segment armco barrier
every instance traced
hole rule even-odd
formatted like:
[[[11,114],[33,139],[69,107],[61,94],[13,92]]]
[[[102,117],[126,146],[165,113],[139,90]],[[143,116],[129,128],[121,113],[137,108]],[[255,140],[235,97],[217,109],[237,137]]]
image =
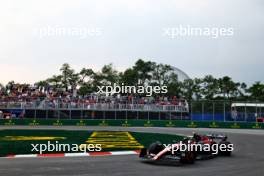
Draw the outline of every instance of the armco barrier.
[[[203,121],[193,121],[175,120],[171,121],[167,120],[150,120],[152,121],[144,120],[54,120],[34,119],[1,119],[0,121],[0,125],[5,126],[21,125],[36,126],[40,126],[44,125],[49,126],[101,126],[112,126],[135,127],[135,126],[142,127],[174,127],[197,128],[224,128],[257,129],[264,129],[264,123],[256,123],[234,122],[225,122]]]

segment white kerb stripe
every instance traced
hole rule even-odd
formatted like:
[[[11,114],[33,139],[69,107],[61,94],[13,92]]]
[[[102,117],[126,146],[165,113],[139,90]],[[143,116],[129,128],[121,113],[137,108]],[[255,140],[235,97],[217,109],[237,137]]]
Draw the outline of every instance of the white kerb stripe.
[[[89,156],[89,153],[65,153],[65,157],[76,157],[85,156]]]
[[[40,156],[37,154],[20,154],[22,155],[18,155],[8,156],[4,158],[28,158],[43,157],[53,157],[52,154],[49,156],[50,155],[45,156],[44,154],[44,156]],[[91,156],[95,156],[97,155],[93,155],[91,151],[91,154],[87,153],[64,153],[64,156],[60,156],[63,157],[74,157]],[[136,151],[112,151],[114,152],[110,152],[110,155],[129,155],[138,154],[138,152]],[[100,152],[97,152],[98,156],[109,155],[109,154],[104,154],[104,152],[102,152],[102,155],[100,155]]]
[[[111,152],[112,155],[126,155],[139,154],[137,152],[133,151],[117,151],[115,152]]]
[[[30,158],[37,157],[37,154],[26,154],[24,155],[16,155],[13,157],[18,158]]]

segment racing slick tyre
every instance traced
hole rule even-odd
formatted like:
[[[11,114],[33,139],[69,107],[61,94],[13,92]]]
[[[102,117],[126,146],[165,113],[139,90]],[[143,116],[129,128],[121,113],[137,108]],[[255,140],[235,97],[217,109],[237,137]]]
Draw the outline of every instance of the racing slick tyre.
[[[224,150],[226,151],[219,150],[219,155],[224,156],[231,156],[231,153],[233,153],[229,150]],[[231,143],[227,141],[221,141],[219,144],[219,149],[221,144],[222,147],[224,145],[226,149],[229,149],[229,147],[228,147]]]
[[[180,161],[181,163],[186,164],[194,164],[194,163],[196,159],[196,153],[192,151],[186,151],[183,153],[182,154]]]
[[[203,155],[203,158],[209,159],[215,157],[214,151],[213,148],[214,145],[217,145],[217,143],[213,141],[209,144],[210,146],[209,150],[207,147],[205,149],[205,144],[202,143],[198,143],[203,145],[203,147],[201,151],[196,151],[198,155]]]
[[[151,154],[157,154],[164,149],[164,146],[159,142],[155,142],[151,144],[150,145],[148,149],[148,153]]]
[[[147,154],[147,149],[146,148],[142,148],[140,151],[139,157],[142,158],[146,156]]]

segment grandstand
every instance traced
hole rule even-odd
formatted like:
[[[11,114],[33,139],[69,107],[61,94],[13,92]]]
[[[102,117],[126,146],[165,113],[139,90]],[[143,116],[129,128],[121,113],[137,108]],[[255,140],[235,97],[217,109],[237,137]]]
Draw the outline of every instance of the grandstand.
[[[152,98],[148,98],[144,97],[131,99],[131,97],[124,96],[120,98],[114,97],[89,96],[76,98],[71,96],[59,97],[42,96],[40,97],[35,97],[35,99],[25,99],[21,100],[3,99],[0,103],[0,109],[3,113],[3,118],[37,118],[46,119],[50,118],[55,119],[151,119],[189,119],[189,114],[188,103],[184,100],[172,99],[167,97],[162,99],[156,100]]]

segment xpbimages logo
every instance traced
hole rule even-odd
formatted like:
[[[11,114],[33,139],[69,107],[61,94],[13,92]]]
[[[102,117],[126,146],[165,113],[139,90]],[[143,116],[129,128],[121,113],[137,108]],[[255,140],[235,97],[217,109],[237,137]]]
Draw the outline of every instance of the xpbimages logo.
[[[42,154],[46,152],[81,152],[79,151],[86,153],[86,152],[90,152],[97,151],[97,152],[102,150],[101,144],[80,144],[82,145],[76,144],[64,144],[60,143],[57,141],[54,142],[56,143],[51,143],[49,140],[47,143],[37,144],[31,144],[31,152],[36,152]]]
[[[167,87],[168,86],[140,86],[142,85],[136,86],[128,86],[123,83],[121,85],[117,85],[115,82],[113,86],[98,86],[97,85],[98,89],[97,93],[100,94],[104,94],[108,96],[109,95],[118,94],[122,93],[123,94],[128,94],[126,93],[133,94],[146,94],[146,96],[151,96],[154,94],[152,93],[159,94],[165,94],[168,92]]]
[[[223,144],[225,143],[219,144],[216,143],[212,144],[192,143],[191,143],[190,139],[187,144],[182,142],[182,141],[176,144],[163,144],[167,151],[172,151],[172,155],[173,154],[179,151],[182,152],[188,151],[203,152],[212,152],[212,154],[217,154],[220,152],[230,152],[234,151],[234,145],[230,143],[231,144]]]

